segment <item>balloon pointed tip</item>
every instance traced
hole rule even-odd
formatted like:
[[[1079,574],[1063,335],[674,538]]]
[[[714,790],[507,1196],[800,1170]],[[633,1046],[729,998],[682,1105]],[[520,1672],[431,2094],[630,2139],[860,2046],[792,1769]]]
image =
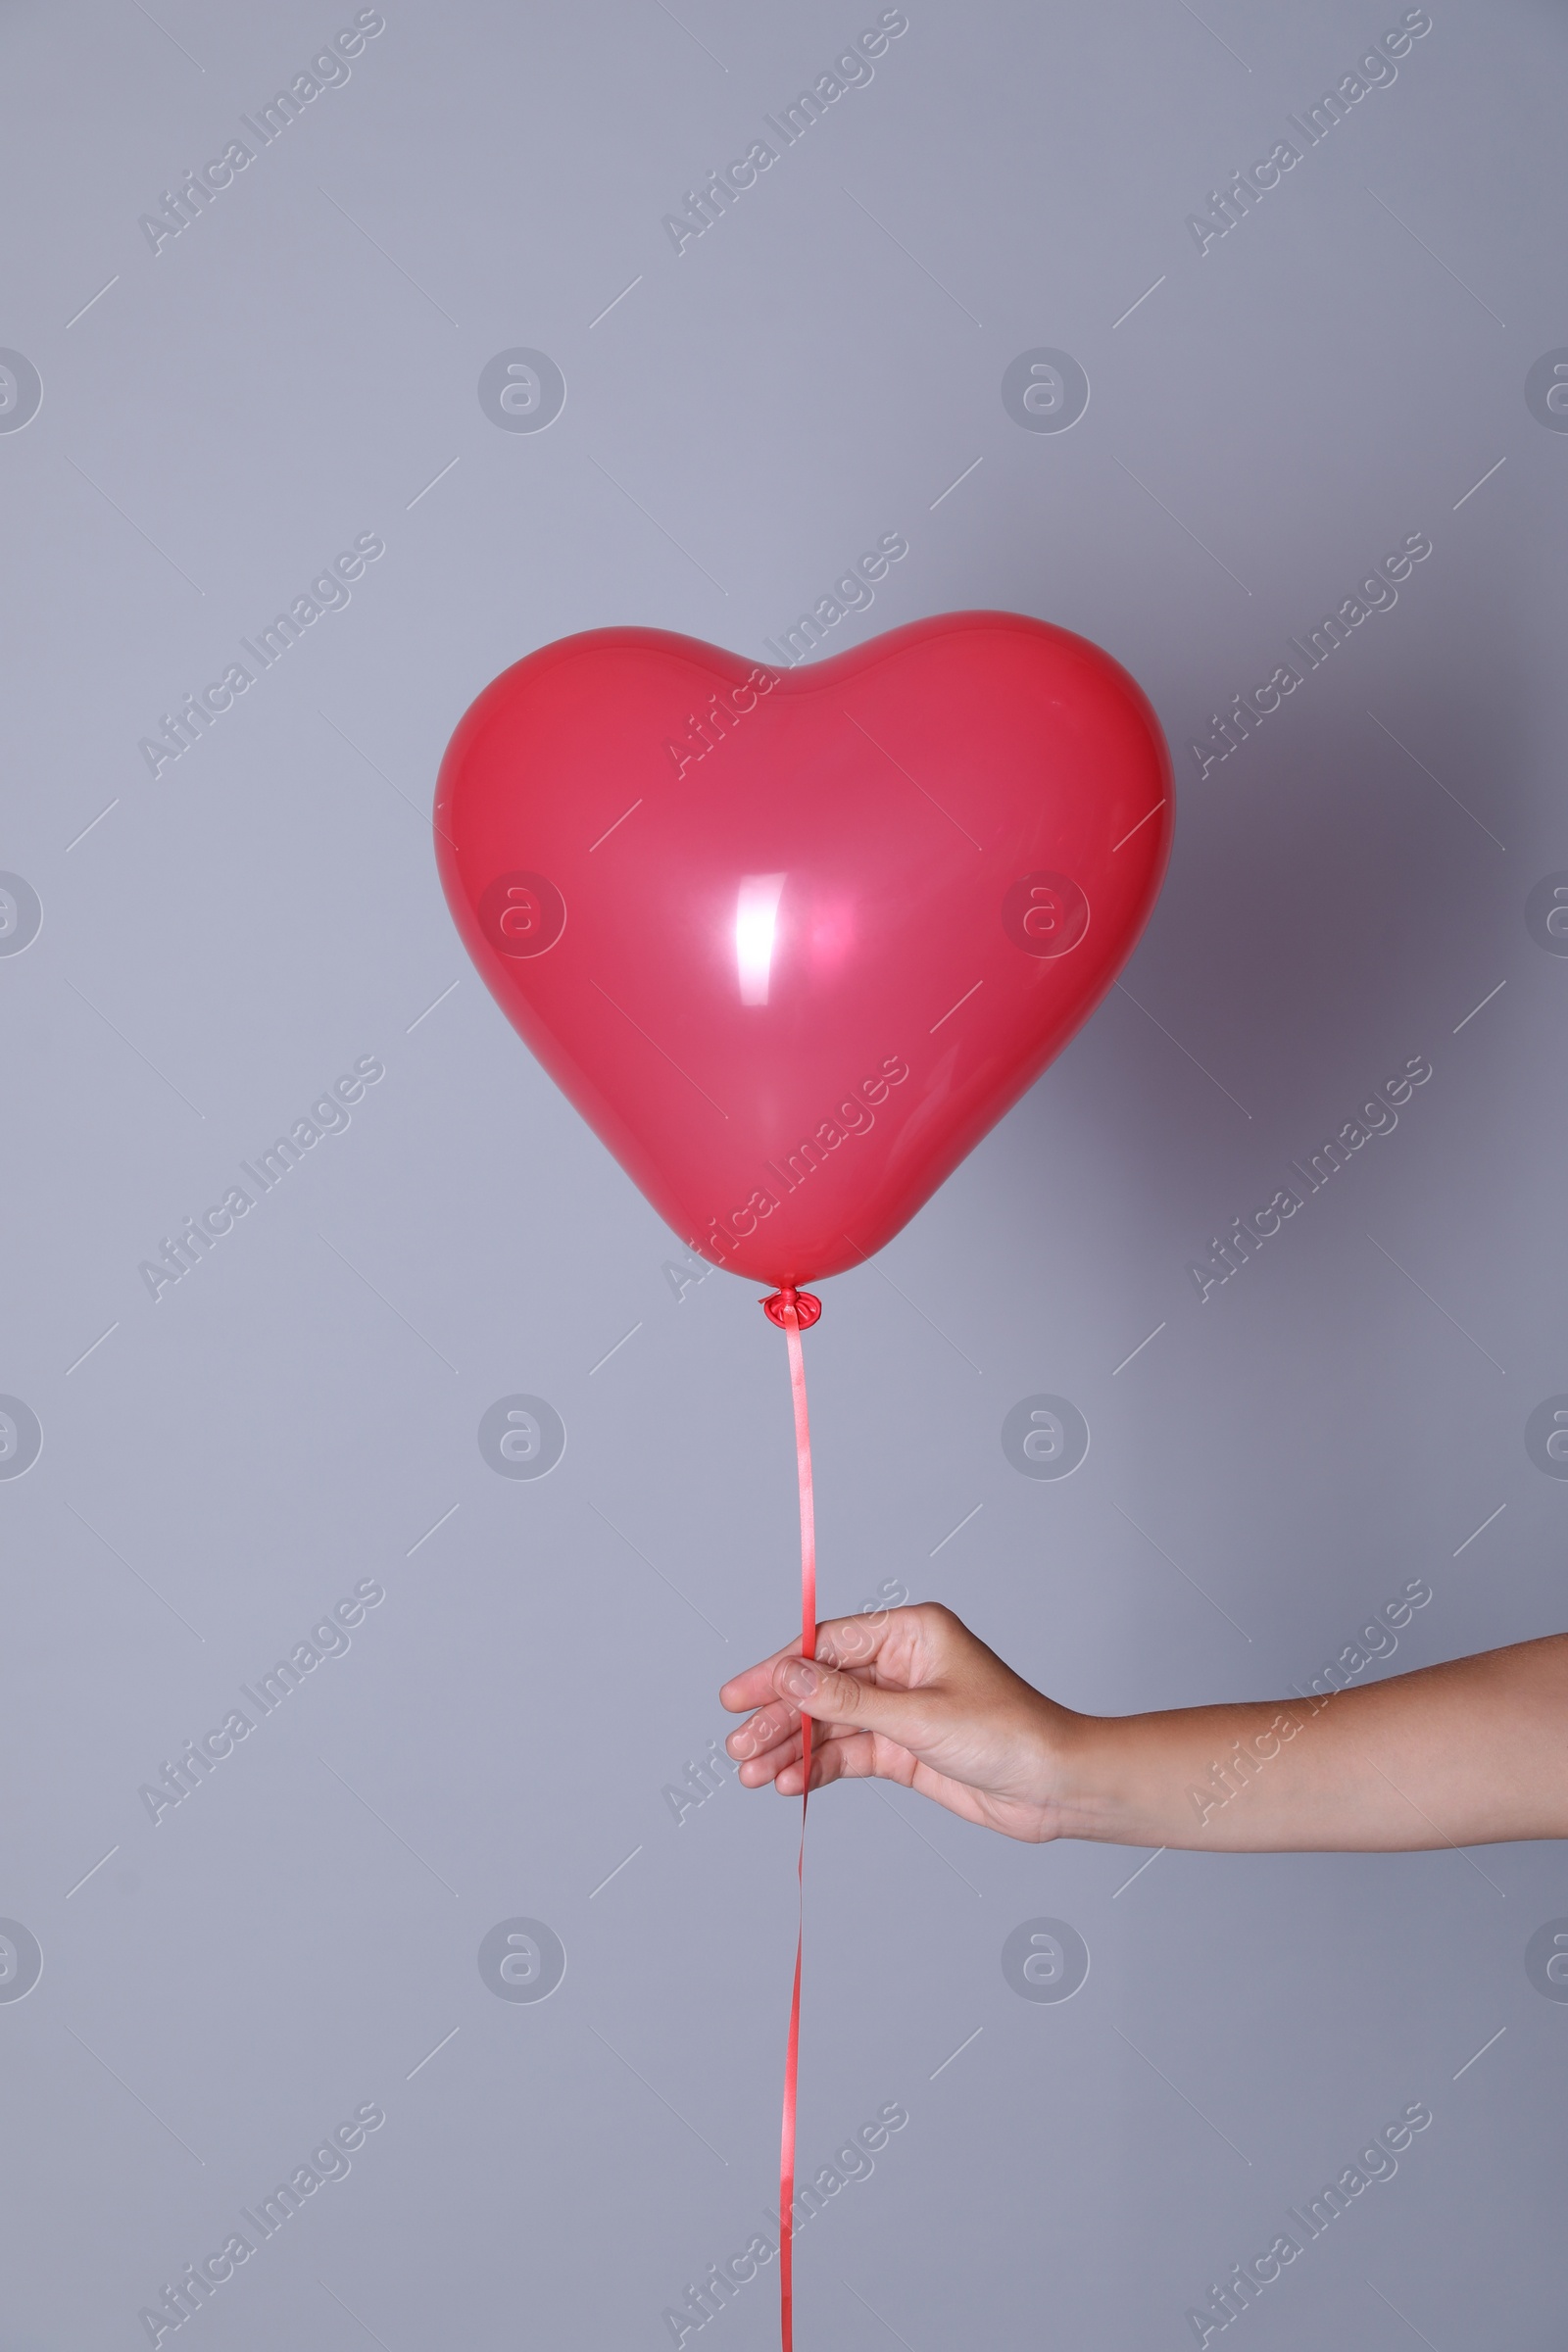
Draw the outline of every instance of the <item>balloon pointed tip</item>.
[[[818,1321],[822,1311],[820,1299],[808,1292],[796,1292],[793,1286],[784,1286],[774,1294],[759,1300],[768,1318],[779,1329],[788,1329],[787,1312],[793,1306],[800,1330],[808,1329]]]

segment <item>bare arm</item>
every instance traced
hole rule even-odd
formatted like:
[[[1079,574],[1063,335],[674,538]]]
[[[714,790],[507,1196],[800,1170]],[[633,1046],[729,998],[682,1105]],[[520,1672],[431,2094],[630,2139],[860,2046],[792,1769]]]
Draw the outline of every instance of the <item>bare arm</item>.
[[[730,1711],[756,1710],[727,1742],[744,1785],[801,1793],[801,1711],[814,1719],[812,1787],[870,1774],[908,1786],[967,1819],[1027,1840],[1065,1836],[1132,1845],[1235,1850],[1393,1850],[1568,1836],[1568,1634],[1514,1645],[1323,1697],[1194,1708],[1117,1718],[1088,1717],[1059,1706],[1025,1683],[944,1607],[928,1605],[820,1626],[816,1666],[786,1650],[727,1683],[720,1697]]]

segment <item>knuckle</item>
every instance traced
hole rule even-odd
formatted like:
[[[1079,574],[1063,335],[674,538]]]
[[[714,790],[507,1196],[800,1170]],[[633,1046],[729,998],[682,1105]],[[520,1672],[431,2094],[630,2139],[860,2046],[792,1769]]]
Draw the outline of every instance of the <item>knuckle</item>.
[[[837,1713],[843,1717],[854,1717],[859,1710],[862,1699],[862,1685],[852,1676],[832,1672],[826,1678],[826,1691]]]
[[[820,1645],[820,1653],[829,1664],[849,1664],[868,1654],[875,1645],[875,1632],[864,1620],[855,1620],[833,1632]]]

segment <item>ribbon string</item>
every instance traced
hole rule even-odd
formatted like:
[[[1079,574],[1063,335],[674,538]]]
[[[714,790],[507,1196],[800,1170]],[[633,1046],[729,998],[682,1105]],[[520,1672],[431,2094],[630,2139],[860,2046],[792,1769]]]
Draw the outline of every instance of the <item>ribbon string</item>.
[[[794,2352],[793,2221],[801,1982],[804,1934],[804,1852],[812,1754],[810,1718],[801,1715],[803,1778],[801,1836],[797,1871],[800,1909],[783,2085],[780,2171],[780,2318],[782,2352]],[[797,1453],[802,1553],[802,1656],[815,1655],[816,1617],[814,1509],[809,1434],[802,1332],[816,1321],[821,1311],[817,1298],[788,1287],[761,1302],[770,1319],[785,1331],[788,1344]]]

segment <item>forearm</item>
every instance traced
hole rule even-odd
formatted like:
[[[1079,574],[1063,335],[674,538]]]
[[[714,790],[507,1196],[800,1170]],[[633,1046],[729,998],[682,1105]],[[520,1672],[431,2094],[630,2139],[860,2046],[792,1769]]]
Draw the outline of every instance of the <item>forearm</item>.
[[[1395,1850],[1568,1835],[1568,1635],[1455,1661],[1331,1696],[1189,1709],[1116,1719],[1069,1717],[1062,1731],[1059,1834],[1129,1844],[1229,1850]]]

